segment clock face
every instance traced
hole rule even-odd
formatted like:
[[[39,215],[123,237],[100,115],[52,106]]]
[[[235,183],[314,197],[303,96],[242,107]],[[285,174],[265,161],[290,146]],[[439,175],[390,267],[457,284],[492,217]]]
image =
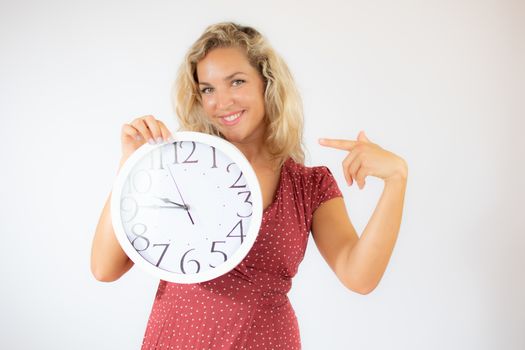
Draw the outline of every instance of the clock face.
[[[247,255],[256,238],[262,217],[262,199],[256,175],[243,154],[234,146],[221,138],[197,132],[179,132],[174,134],[175,142],[158,145],[145,144],[134,153],[121,168],[113,189],[111,206],[112,218],[115,233],[123,249],[133,262],[161,279],[182,283],[194,283],[212,279],[230,271]]]

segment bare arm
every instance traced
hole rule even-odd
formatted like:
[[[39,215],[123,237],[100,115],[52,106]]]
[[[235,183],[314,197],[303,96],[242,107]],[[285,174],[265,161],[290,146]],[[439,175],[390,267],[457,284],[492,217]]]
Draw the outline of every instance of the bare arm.
[[[95,278],[100,281],[109,282],[117,280],[133,266],[133,262],[130,260],[122,249],[116,237],[112,226],[110,209],[111,197],[110,193],[100,216],[95,233],[92,246],[91,259],[91,270]],[[119,170],[125,160],[123,159],[120,163]]]
[[[92,244],[91,259],[91,270],[95,278],[100,281],[109,282],[117,280],[133,266],[133,262],[129,259],[121,247],[115,235],[112,224],[110,208],[111,198],[111,192],[107,199],[99,219],[94,236]],[[129,124],[124,124],[122,128],[121,140],[122,142],[122,157],[119,166],[119,170],[132,153],[148,140],[157,140],[159,143],[163,139],[167,141],[173,136],[161,121],[155,119],[152,115],[142,117],[137,118]]]
[[[382,195],[362,235],[358,238],[347,214],[343,199],[335,198],[324,203],[314,212],[312,232],[317,245],[321,253],[338,277],[346,287],[361,294],[367,294],[376,288],[384,273],[389,261],[399,232],[402,215],[408,172],[408,166],[403,159],[373,143],[360,131],[357,141],[345,140],[321,139],[320,143],[326,146],[349,151],[349,153],[343,162],[343,169],[346,180],[350,187],[355,180],[360,189],[364,188],[366,176],[373,176],[383,179],[385,184]]]
[[[348,288],[361,294],[368,294],[377,287],[388,265],[398,234],[401,222],[406,180],[399,179],[386,182],[381,198],[360,238],[359,239],[348,217],[342,198],[335,198],[324,203],[318,208],[314,214],[312,231],[314,239],[322,255],[344,285]]]

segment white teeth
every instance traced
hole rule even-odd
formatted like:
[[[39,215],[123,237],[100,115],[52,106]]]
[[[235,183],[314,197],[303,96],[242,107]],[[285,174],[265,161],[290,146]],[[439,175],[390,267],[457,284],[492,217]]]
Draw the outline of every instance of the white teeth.
[[[241,112],[238,113],[227,117],[224,117],[225,120],[230,122],[238,118],[243,113]]]

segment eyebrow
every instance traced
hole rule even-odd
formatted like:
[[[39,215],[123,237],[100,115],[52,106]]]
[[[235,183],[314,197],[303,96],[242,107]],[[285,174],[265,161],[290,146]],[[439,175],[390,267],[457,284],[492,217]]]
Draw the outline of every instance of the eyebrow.
[[[240,72],[236,72],[224,78],[224,81],[227,81],[234,77],[236,75],[240,74],[247,75],[246,73],[242,72],[238,71]],[[211,84],[206,82],[199,82],[199,85],[206,85],[211,86]]]

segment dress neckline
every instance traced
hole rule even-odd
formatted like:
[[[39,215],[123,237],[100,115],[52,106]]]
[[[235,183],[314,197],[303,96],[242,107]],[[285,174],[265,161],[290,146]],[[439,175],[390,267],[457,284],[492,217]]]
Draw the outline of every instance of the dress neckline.
[[[288,157],[283,164],[280,169],[280,172],[278,184],[274,193],[272,202],[265,208],[263,210],[263,216],[270,210],[275,206],[278,200],[283,180],[283,175],[284,169],[286,165],[290,160],[292,158]]]

